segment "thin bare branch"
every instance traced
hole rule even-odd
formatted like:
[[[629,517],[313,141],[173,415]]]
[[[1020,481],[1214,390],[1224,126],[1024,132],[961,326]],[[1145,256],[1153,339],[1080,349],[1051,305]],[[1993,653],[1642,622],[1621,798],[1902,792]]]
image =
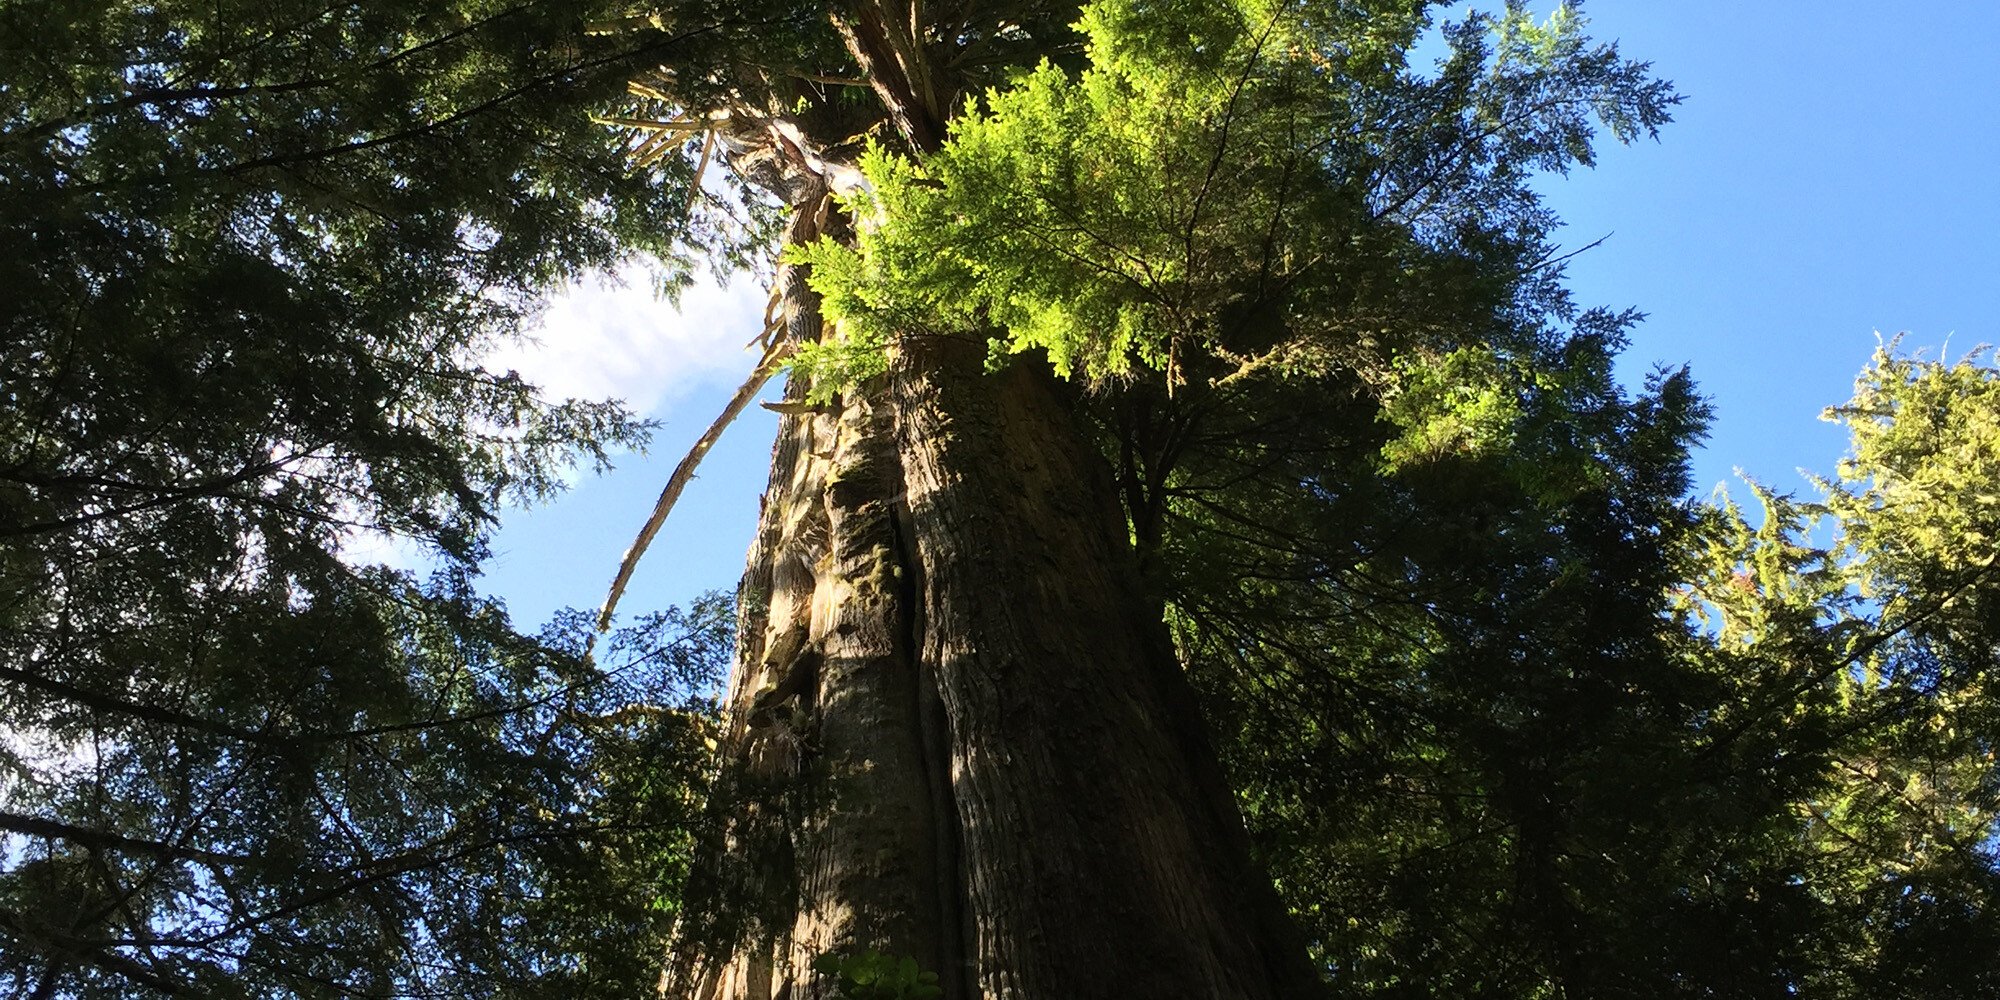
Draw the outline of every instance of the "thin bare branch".
[[[653,511],[623,558],[608,593],[597,623],[600,632],[608,631],[616,608],[638,563],[659,531],[707,452],[780,368],[794,346],[790,340],[777,340],[769,346],[761,359],[724,408],[676,467],[657,501]]]

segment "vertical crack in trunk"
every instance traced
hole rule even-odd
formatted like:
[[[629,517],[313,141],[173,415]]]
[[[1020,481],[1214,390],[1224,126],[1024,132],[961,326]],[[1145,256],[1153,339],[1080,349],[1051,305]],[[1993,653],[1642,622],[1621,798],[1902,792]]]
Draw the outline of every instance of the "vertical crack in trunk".
[[[923,599],[927,586],[906,495],[898,481],[891,510],[896,529],[899,561],[904,570],[900,595],[903,613],[903,647],[917,667],[916,708],[930,804],[941,934],[938,972],[945,1000],[970,1000],[980,996],[970,945],[972,933],[962,877],[962,845],[956,804],[953,797],[949,724],[934,660],[923,656],[926,629]],[[902,472],[899,454],[896,470],[900,481]]]

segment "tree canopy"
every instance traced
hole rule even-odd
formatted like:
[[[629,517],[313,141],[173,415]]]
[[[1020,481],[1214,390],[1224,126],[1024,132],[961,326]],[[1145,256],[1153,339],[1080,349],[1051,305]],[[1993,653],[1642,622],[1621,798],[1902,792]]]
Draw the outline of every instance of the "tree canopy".
[[[1610,366],[1637,314],[1574,304],[1533,175],[1593,164],[1593,142],[1653,136],[1677,98],[1649,67],[1590,39],[1574,5],[1539,20],[1519,5],[1441,25],[1433,4],[1387,0],[938,4],[908,31],[943,58],[872,64],[852,13],[790,4],[265,3],[0,4],[0,288],[0,438],[0,990],[24,996],[634,996],[654,989],[703,846],[718,844],[717,692],[738,616],[726,597],[637,617],[595,650],[585,615],[524,629],[478,589],[477,568],[500,506],[550,497],[570,469],[644,442],[649,428],[614,402],[557,400],[478,360],[563,279],[646,253],[672,286],[703,265],[809,275],[832,334],[801,346],[793,372],[814,402],[860,392],[913,344],[970,341],[997,367],[1048,363],[1115,481],[1152,610],[1166,623],[1256,850],[1334,995],[1363,997],[1986,997],[2000,990],[1996,644],[2000,644],[2000,371],[1989,352],[1946,363],[1883,347],[1833,418],[1853,448],[1815,497],[1689,498],[1686,458],[1710,418],[1688,371],[1621,387]],[[935,977],[881,954],[828,962],[847,995],[918,995]],[[807,153],[853,166],[831,206],[773,164],[773,145],[838,134]],[[355,565],[352,542],[371,531],[418,539],[438,556],[433,577]],[[920,89],[896,73],[948,65],[952,82]],[[718,144],[727,188],[699,185]]]

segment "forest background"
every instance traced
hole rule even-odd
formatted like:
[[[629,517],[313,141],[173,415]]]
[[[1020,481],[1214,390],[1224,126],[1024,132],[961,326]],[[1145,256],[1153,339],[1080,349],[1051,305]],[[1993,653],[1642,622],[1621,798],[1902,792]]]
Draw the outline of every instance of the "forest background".
[[[1300,996],[1321,973],[1372,996],[1989,995],[1996,986],[1994,554],[2000,403],[1993,368],[1877,357],[1839,417],[1856,450],[1822,506],[1763,491],[1743,508],[1686,504],[1682,450],[1708,415],[1687,379],[1630,350],[1623,392],[1606,377],[1633,277],[1575,286],[1583,314],[1548,279],[1637,195],[1569,208],[1572,238],[1553,245],[1519,172],[1592,162],[1590,109],[1618,139],[1647,139],[1674,102],[1644,67],[1583,43],[1571,12],[1474,22],[1439,81],[1399,74],[1403,4],[1090,6],[1092,94],[1169,125],[1146,133],[1072,103],[1063,130],[1005,124],[1081,92],[1048,69],[948,146],[860,35],[796,58],[758,17],[797,18],[787,5],[726,5],[683,35],[663,17],[616,17],[582,33],[573,5],[0,7],[10,61],[0,191],[7,301],[0,621],[5,708],[0,984],[28,996],[444,994],[628,996],[677,971],[771,995],[774,972],[822,993],[928,995],[918,959],[955,995],[1130,985],[1152,995]],[[830,327],[794,279],[766,336],[872,335],[921,315],[895,378],[901,436],[885,436],[880,398],[824,367],[816,401],[790,399],[778,458],[811,474],[771,486],[745,601],[732,711],[718,724],[713,686],[729,650],[729,605],[672,594],[592,651],[585,614],[544,614],[596,596],[544,568],[591,564],[638,519],[598,514],[517,543],[481,578],[495,511],[547,499],[644,433],[611,403],[543,403],[517,378],[463,367],[480,356],[594,398],[548,357],[483,353],[545,289],[641,249],[754,263],[776,220],[675,189],[700,172],[692,143],[633,176],[620,138],[575,111],[628,92],[651,114],[723,106],[739,117],[625,123],[639,149],[728,120],[731,167],[776,192],[790,169],[835,176],[799,148],[858,155],[857,122],[929,153],[936,178],[865,158],[884,203],[952,213],[985,242],[893,214],[811,254]],[[1784,72],[1839,110],[1848,130],[1759,104],[1707,201],[1753,234],[1644,239],[1636,272],[1666,276],[1733,245],[1749,256],[1661,292],[1664,326],[1723,330],[1722,404],[1775,377],[1809,387],[1833,350],[1762,337],[1730,288],[1751,285],[1792,330],[1867,289],[1947,280],[1932,253],[1978,263],[1977,247],[1911,250],[1845,213],[1840,174],[1761,155],[1823,134],[1942,133],[1871,76],[1848,94]],[[1128,170],[1193,199],[1186,244],[1300,271],[1190,271],[1184,316],[1009,244],[1020,213],[1097,212],[1140,244],[1157,235],[1142,186],[1010,200],[1008,178],[1046,138],[1088,137],[1094,180]],[[1019,322],[969,270],[908,277],[937,260],[979,260],[1111,325],[1044,310],[1010,333],[1111,378],[1076,396],[1027,363],[990,383],[953,348],[951,323]],[[617,351],[616,299],[571,296],[541,329],[552,355],[663,381],[714,336]],[[1158,158],[1203,154],[1267,179],[1314,178],[1269,212],[1202,215],[1206,190]],[[994,58],[1044,45],[1082,69],[1065,20],[1014,21],[976,3],[935,44]],[[1864,143],[1857,160],[1883,203],[1987,237],[1974,184],[1945,212],[1902,199],[1937,157]],[[935,747],[922,697],[951,698],[952,780],[910,770],[899,794],[870,755]],[[435,576],[368,568],[372,523],[444,554]],[[888,557],[916,539],[929,606],[822,630],[819,587],[840,614],[879,614],[916,594]],[[997,474],[998,489],[902,493],[854,442],[893,442],[914,487]],[[819,181],[794,175],[792,239],[840,229]],[[1025,817],[1114,816],[1079,838],[992,835]],[[888,112],[824,88],[844,50],[871,74]],[[868,688],[859,666],[925,666],[932,689]],[[1251,861],[1251,840],[1309,942],[1296,947]],[[742,542],[694,507],[681,517],[717,540],[726,585]],[[1772,205],[1847,222],[1849,242],[1815,239]],[[741,293],[703,334],[763,327]],[[1018,530],[1106,547],[984,544],[992,530]],[[1010,489],[1005,475],[1053,467],[1068,491]],[[1858,243],[1873,266],[1862,277],[1812,265]],[[992,667],[1046,672],[982,702]],[[1011,788],[903,821],[960,788]],[[1088,469],[1118,463],[1120,511]],[[1957,119],[1978,162],[1982,106]],[[1103,505],[1034,505],[1094,487]],[[1156,823],[1186,840],[1118,842]],[[881,848],[934,822],[942,841]],[[1034,603],[994,615],[992,587]],[[647,67],[663,51],[707,76]],[[922,914],[965,905],[964,929]],[[1107,350],[1080,330],[1138,336]],[[711,560],[669,537],[679,566]],[[851,706],[898,705],[894,726]],[[1070,878],[1011,882],[1048,864]],[[971,509],[982,531],[940,529]],[[836,656],[834,640],[888,645]]]

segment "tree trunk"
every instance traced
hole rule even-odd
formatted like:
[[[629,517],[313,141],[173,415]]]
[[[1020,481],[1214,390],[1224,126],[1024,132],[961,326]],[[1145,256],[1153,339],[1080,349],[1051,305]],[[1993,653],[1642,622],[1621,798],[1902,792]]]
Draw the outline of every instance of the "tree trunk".
[[[743,594],[743,632],[728,701],[745,803],[730,825],[726,864],[736,872],[706,905],[734,906],[741,919],[710,926],[708,948],[727,940],[728,957],[695,978],[703,996],[743,1000],[832,995],[809,971],[814,956],[879,950],[939,972],[948,998],[1298,998],[1320,990],[1267,879],[1251,863],[1247,837],[1155,608],[1146,600],[1108,470],[1073,417],[1061,384],[1035,362],[984,373],[985,345],[934,339],[908,342],[889,375],[823,411],[785,417]]]
[[[1059,385],[1041,364],[1018,362],[1000,374],[984,373],[985,344],[916,343],[893,375],[898,439],[922,626],[913,643],[945,709],[953,804],[961,848],[957,873],[980,995],[999,997],[1309,997],[1319,989],[1267,879],[1252,865],[1243,826],[1157,612],[1146,598],[1109,471],[1074,419]]]
[[[886,376],[813,413],[792,385],[742,589],[739,647],[727,697],[733,810],[695,891],[675,981],[703,1000],[798,1000],[835,994],[810,968],[816,956],[878,950],[938,972],[946,1000],[1057,1000],[1122,996],[1167,1000],[1297,1000],[1322,991],[1268,879],[1254,866],[1242,823],[1159,615],[1142,582],[1110,473],[1047,366],[1025,360],[989,375],[984,340],[906,337]],[[938,114],[956,100],[937,88],[913,33],[883,6],[863,0],[834,21],[905,141],[921,152],[944,133]],[[828,178],[858,173],[824,158],[813,140],[774,113],[772,135],[728,138],[772,175],[761,184],[799,209],[788,242],[840,227],[822,199]],[[819,339],[825,331],[800,267],[780,274],[790,337]]]

